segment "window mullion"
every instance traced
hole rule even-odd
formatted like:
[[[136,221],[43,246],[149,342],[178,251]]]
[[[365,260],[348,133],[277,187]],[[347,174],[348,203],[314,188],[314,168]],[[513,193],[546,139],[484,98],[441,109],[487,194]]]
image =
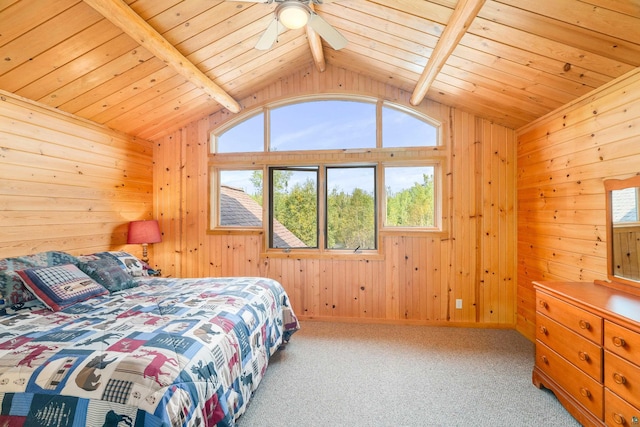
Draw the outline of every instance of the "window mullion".
[[[378,100],[376,104],[376,148],[383,148],[382,134],[383,136],[383,122],[382,118],[383,104],[383,100]]]
[[[270,248],[270,241],[271,237],[270,232],[271,225],[270,224],[270,202],[272,197],[271,192],[271,178],[269,169],[267,165],[263,165],[263,187],[262,191],[263,201],[262,207],[263,206],[262,212],[263,218],[263,248]]]
[[[326,165],[319,165],[318,168],[318,232],[318,247],[321,252],[326,251],[327,233],[327,224],[326,220],[327,204],[327,191],[326,187],[327,183],[326,174]]]
[[[263,115],[264,117],[264,134],[263,138],[264,142],[264,146],[263,148],[265,153],[269,151],[271,136],[271,127],[270,123],[271,109],[265,106]]]
[[[274,193],[273,180],[274,168],[268,168],[268,196],[267,205],[263,205],[267,208],[262,210],[267,212],[266,216],[267,242],[267,247],[272,249],[274,240],[273,233],[273,227],[274,207]]]

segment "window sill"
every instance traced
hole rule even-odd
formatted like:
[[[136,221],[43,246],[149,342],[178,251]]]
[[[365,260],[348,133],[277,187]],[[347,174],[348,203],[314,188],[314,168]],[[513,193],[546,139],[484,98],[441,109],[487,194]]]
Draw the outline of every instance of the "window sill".
[[[207,235],[260,235],[264,234],[264,230],[262,228],[258,229],[242,228],[217,228],[212,230],[207,230]]]
[[[420,237],[447,238],[448,236],[447,232],[442,230],[429,229],[425,229],[419,230],[408,228],[387,228],[380,231],[379,234],[381,237],[388,236]]]
[[[291,250],[287,252],[283,250],[272,250],[260,254],[261,259],[267,259],[271,258],[276,259],[333,259],[363,261],[380,261],[385,259],[383,254],[371,251],[365,252],[355,253],[351,251],[341,251],[321,252],[317,250]]]

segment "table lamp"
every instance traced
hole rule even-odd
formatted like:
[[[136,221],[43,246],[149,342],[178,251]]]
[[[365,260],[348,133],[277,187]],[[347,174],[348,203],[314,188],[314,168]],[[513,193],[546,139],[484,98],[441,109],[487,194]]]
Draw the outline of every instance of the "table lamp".
[[[147,249],[148,244],[157,243],[162,241],[159,226],[157,220],[141,220],[137,221],[133,221],[129,223],[128,230],[127,244],[142,244],[143,250],[142,261],[149,263]]]

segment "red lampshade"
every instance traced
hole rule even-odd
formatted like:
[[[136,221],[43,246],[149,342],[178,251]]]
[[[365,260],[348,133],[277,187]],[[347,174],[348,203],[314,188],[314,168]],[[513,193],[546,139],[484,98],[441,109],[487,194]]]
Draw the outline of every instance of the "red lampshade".
[[[157,220],[141,220],[139,221],[133,221],[129,223],[127,242],[129,244],[148,244],[161,242],[161,234]]]

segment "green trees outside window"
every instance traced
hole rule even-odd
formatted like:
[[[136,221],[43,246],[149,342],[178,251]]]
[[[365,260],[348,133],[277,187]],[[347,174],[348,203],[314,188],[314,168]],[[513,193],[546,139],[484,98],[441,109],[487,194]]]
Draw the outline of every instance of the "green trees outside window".
[[[376,249],[376,219],[375,176],[376,168],[371,166],[363,167],[328,167],[326,172],[327,192],[326,246],[328,249],[365,250]]]
[[[389,184],[386,189],[386,226],[409,227],[435,227],[434,169],[431,165],[424,167],[385,167],[385,182],[396,183],[393,187]],[[408,180],[401,178],[409,176],[413,178]]]
[[[271,202],[270,215],[271,221],[270,248],[284,248],[299,247],[318,248],[318,197],[317,193],[318,167],[313,168],[287,168],[281,169],[271,168]],[[275,231],[280,223],[299,240],[275,239]]]

